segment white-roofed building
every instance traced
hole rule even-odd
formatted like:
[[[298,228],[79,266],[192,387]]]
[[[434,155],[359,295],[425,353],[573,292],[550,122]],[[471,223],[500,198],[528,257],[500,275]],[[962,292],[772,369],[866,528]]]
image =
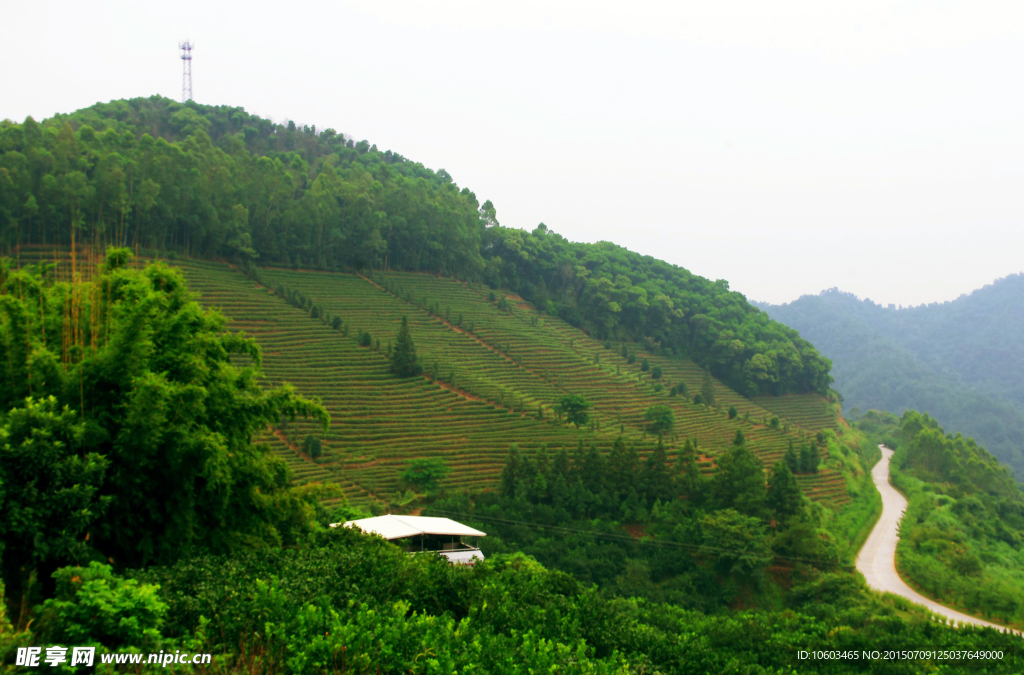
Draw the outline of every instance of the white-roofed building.
[[[400,515],[389,514],[382,516],[344,522],[343,527],[355,527],[366,533],[377,534],[385,539],[401,543],[404,539],[405,549],[411,553],[436,552],[455,563],[472,564],[476,559],[483,560],[484,556],[478,547],[464,541],[463,537],[484,537],[485,533],[447,518]],[[330,526],[335,527],[343,524],[335,523]]]

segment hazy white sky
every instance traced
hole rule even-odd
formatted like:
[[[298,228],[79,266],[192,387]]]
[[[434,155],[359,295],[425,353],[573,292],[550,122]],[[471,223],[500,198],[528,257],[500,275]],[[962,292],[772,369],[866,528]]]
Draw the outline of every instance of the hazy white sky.
[[[730,284],[753,299],[782,303],[833,285],[882,303],[913,304],[950,299],[1024,268],[1024,4],[1019,2],[747,1],[637,3],[571,2],[258,2],[31,2],[4,6],[6,62],[0,89],[0,118],[44,117],[112,99],[157,94],[180,98],[182,72],[176,44],[188,33],[194,41],[194,97],[200,103],[238,105],[261,115],[335,129],[450,173],[458,184],[495,203],[502,225],[531,229],[541,221],[572,240],[612,241]]]

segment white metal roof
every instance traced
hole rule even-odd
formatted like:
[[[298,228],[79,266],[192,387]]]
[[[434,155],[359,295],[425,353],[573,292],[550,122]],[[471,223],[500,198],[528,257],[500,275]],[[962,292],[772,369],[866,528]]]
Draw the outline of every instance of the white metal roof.
[[[484,561],[484,553],[477,549],[469,550],[447,551],[438,552],[438,554],[446,558],[453,563],[458,564],[467,564],[472,565],[477,560]]]
[[[356,527],[364,532],[378,534],[385,539],[391,540],[426,534],[460,536],[486,536],[485,533],[447,518],[413,516],[388,514],[381,516],[345,522],[344,527]]]

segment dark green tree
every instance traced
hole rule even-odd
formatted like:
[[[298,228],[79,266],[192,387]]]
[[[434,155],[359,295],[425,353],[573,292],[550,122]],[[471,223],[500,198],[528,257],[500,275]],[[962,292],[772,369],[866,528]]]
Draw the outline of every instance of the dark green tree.
[[[400,377],[410,377],[422,374],[422,367],[417,358],[416,349],[411,336],[406,316],[403,316],[400,328],[396,337],[395,344],[391,356],[391,372]]]
[[[728,416],[730,420],[734,419],[738,416],[738,411],[736,407],[731,405],[728,411]]]
[[[651,369],[650,368],[650,364],[648,359],[644,358],[641,362],[641,370],[642,372],[646,372]]]
[[[315,459],[319,458],[322,453],[322,446],[320,438],[311,434],[305,436],[303,444],[303,450],[310,458]]]
[[[663,373],[661,366],[654,366],[651,370],[651,375],[652,379],[657,380],[661,380]]]
[[[788,448],[784,456],[783,461],[793,474],[800,472],[800,457],[794,447],[793,440],[790,438]]]
[[[769,487],[767,493],[767,505],[775,514],[776,521],[783,523],[800,512],[802,505],[802,495],[798,484],[793,474],[785,462],[777,462],[773,467],[769,480]]]
[[[731,508],[745,515],[755,517],[763,517],[765,513],[766,487],[762,461],[746,446],[741,433],[738,429],[737,434],[738,443],[734,442],[730,449],[719,458],[718,470],[714,478],[714,496],[718,508]]]
[[[39,529],[32,535],[50,551],[43,557],[19,539],[6,545],[5,563],[21,550],[38,560],[53,555],[51,564],[83,561],[73,546],[58,554],[64,535],[88,542],[91,557],[110,558],[125,566],[170,563],[194,550],[224,553],[245,546],[291,544],[307,535],[318,498],[310,489],[291,489],[288,467],[264,447],[251,444],[252,436],[297,415],[312,416],[327,427],[327,413],[319,403],[298,397],[290,386],[272,388],[261,385],[261,351],[254,341],[228,331],[224,317],[197,304],[179,272],[160,264],[132,268],[129,251],[113,249],[91,281],[69,284],[28,271],[8,273],[0,281],[0,341],[6,356],[0,360],[0,408],[8,425],[0,446],[18,443],[0,463],[7,497],[46,490],[70,509],[62,523],[46,523],[46,507],[36,506]],[[244,355],[251,365],[241,369],[232,363],[232,355]],[[92,527],[92,518],[103,508],[103,527]],[[82,430],[76,431],[65,411],[74,411]],[[20,579],[6,578],[7,588],[21,590]],[[35,444],[33,462],[20,454]],[[50,498],[39,492],[33,499],[44,506]],[[44,585],[49,579],[39,567],[37,577]],[[47,458],[47,469],[32,463]],[[22,472],[13,480],[8,471]],[[10,524],[6,505],[3,520]]]
[[[773,558],[769,540],[762,521],[732,509],[723,509],[707,515],[700,520],[706,554],[719,574],[726,575],[742,585],[757,584],[765,568]]]
[[[520,469],[521,457],[518,444],[513,443],[509,448],[509,452],[501,474],[499,490],[500,496],[510,499],[516,498],[516,476]]]
[[[86,449],[84,424],[79,415],[68,408],[61,409],[53,396],[40,400],[28,398],[20,406],[9,411],[0,430],[0,509],[4,514],[0,521],[0,548],[3,576],[10,598],[27,589],[33,570],[44,585],[60,564],[88,561],[95,554],[88,542],[90,531],[99,529],[113,497],[100,495],[110,463],[105,456]]]
[[[450,473],[450,469],[441,458],[421,458],[411,461],[401,474],[400,478],[420,491],[428,494],[436,492],[440,489],[440,482]]]
[[[658,500],[666,502],[674,498],[672,480],[668,465],[667,453],[663,442],[660,438],[655,448],[648,456],[645,462],[644,473],[644,491],[649,505]]]
[[[799,473],[810,473],[812,464],[810,447],[804,444],[801,448],[800,452]]]
[[[692,441],[687,438],[677,457],[675,472],[676,489],[680,493],[687,496],[689,503],[694,506],[702,506],[704,493],[704,481],[697,464],[697,453],[696,448]]]
[[[647,429],[649,433],[658,436],[665,434],[669,434],[673,431],[675,422],[674,412],[671,407],[664,405],[656,405],[648,408],[644,415],[647,422]]]
[[[570,394],[566,394],[561,397],[556,409],[560,415],[564,415],[567,422],[575,425],[577,429],[590,420],[588,411],[591,405],[583,396]]]
[[[583,487],[594,495],[598,495],[604,492],[606,485],[606,464],[605,460],[596,446],[591,444],[584,458],[580,472],[580,476]],[[580,441],[580,447],[582,447],[582,441]]]
[[[820,452],[816,442],[812,440],[808,454],[808,462],[805,470],[811,473],[818,473],[820,462]]]
[[[715,402],[714,384],[709,370],[705,369],[702,376],[701,393],[703,403],[709,406],[713,406]]]

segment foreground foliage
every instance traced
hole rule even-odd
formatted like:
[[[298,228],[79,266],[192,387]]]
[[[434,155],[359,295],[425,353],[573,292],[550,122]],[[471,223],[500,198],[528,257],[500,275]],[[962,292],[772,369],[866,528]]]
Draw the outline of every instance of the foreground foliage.
[[[310,415],[327,425],[326,414],[318,403],[298,396],[289,386],[266,390],[258,386],[260,350],[252,340],[225,332],[224,318],[197,305],[179,273],[160,264],[132,270],[127,250],[112,250],[90,283],[61,283],[45,272],[5,272],[0,279],[0,487],[0,554],[6,591],[27,604],[53,594],[53,572],[62,565],[109,560],[119,567],[171,562],[196,551],[226,552],[243,547],[294,543],[308,533],[315,509],[315,494],[292,491],[285,464],[249,442],[252,435],[282,418]],[[232,365],[231,355],[245,355],[254,365],[242,369]]]
[[[139,622],[120,633],[136,637],[136,648],[214,652],[214,664],[189,672],[258,673],[539,673],[789,673],[795,666],[802,673],[1013,672],[1022,665],[1013,651],[1020,639],[985,629],[953,629],[929,620],[897,600],[872,598],[850,575],[826,574],[794,588],[781,611],[745,611],[711,615],[643,600],[607,597],[563,573],[547,570],[526,555],[501,556],[474,566],[454,566],[431,554],[411,556],[380,540],[342,527],[299,549],[267,549],[189,559],[131,574],[132,580],[120,579],[101,566],[63,571],[61,599],[44,607],[45,624],[37,634],[20,636],[44,645],[59,637],[126,648],[124,640],[109,635],[110,622],[123,607],[135,605]],[[1005,657],[997,665],[929,662],[799,661],[796,654],[803,649],[868,650],[883,648],[938,648],[1003,650]],[[98,588],[108,588],[112,602],[96,609],[93,604]],[[79,619],[88,610],[99,620],[85,624]]]

